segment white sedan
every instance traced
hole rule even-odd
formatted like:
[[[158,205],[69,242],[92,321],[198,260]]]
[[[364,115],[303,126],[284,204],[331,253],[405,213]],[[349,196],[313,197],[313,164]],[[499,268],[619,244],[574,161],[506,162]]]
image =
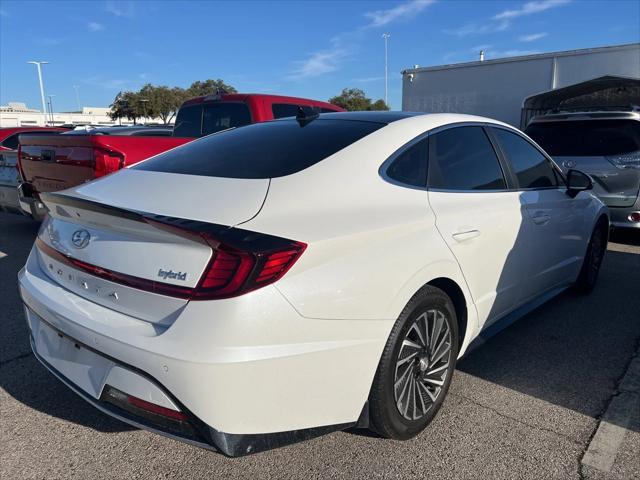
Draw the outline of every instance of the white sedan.
[[[319,115],[301,110],[298,117],[253,125],[208,136],[101,179],[66,191],[41,196],[49,211],[19,281],[35,355],[51,372],[97,408],[128,423],[236,457],[353,426],[369,427],[385,438],[407,439],[420,433],[438,412],[448,390],[456,362],[474,340],[572,285],[587,293],[594,287],[608,239],[608,209],[590,193],[591,178],[576,170],[565,175],[542,150],[519,130],[490,119],[463,115],[360,112]]]

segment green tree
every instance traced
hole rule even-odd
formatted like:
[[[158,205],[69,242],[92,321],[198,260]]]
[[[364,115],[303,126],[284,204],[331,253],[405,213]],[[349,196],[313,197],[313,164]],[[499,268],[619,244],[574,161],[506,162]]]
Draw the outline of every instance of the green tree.
[[[110,106],[110,111],[109,116],[114,120],[118,120],[125,118],[133,121],[135,125],[137,123],[137,119],[143,116],[142,108],[139,101],[139,94],[136,92],[126,91],[124,92],[119,92],[116,96],[113,103]]]
[[[333,104],[341,107],[349,111],[359,111],[382,110],[389,110],[388,106],[385,104],[384,100],[380,99],[374,102],[366,96],[363,90],[355,88],[344,88],[340,95],[329,99],[329,102]]]
[[[192,83],[190,87],[186,89],[187,98],[215,94],[218,89],[224,90],[229,93],[237,93],[237,90],[232,86],[225,83],[220,79],[212,80],[214,79],[208,79],[204,81],[196,81]]]
[[[182,89],[170,88],[166,86],[156,86],[149,84],[145,84],[138,93],[138,100],[142,105],[142,110],[146,117],[155,118],[161,118],[166,125],[173,117],[176,113],[183,100]]]

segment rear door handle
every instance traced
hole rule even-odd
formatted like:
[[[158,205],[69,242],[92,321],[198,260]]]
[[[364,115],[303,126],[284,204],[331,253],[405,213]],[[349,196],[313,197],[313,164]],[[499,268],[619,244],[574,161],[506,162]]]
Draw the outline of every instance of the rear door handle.
[[[543,225],[549,222],[551,218],[551,216],[547,214],[543,213],[536,213],[532,218],[534,223],[538,225]]]
[[[479,236],[480,235],[480,231],[476,229],[469,229],[471,230],[460,231],[452,233],[452,236],[456,241],[460,242],[468,240]]]

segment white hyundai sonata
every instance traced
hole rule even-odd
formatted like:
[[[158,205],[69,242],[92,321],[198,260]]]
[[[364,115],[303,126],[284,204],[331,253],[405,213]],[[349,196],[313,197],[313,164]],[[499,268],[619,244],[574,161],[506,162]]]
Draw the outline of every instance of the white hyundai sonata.
[[[534,142],[513,127],[485,118],[451,114],[365,113],[313,114],[302,112],[298,117],[253,125],[203,138],[97,181],[41,198],[49,210],[19,281],[35,355],[51,372],[91,404],[124,422],[235,456],[263,450],[351,426],[370,427],[383,437],[407,439],[418,434],[434,417],[446,396],[456,362],[474,340],[572,285],[586,292],[594,286],[608,238],[608,210],[589,191],[591,178],[575,170],[566,176]]]

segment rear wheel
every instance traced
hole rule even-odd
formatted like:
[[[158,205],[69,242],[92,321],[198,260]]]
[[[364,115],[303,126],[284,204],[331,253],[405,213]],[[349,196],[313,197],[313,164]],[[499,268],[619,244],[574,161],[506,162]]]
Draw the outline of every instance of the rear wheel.
[[[601,220],[595,227],[589,242],[581,270],[574,287],[580,292],[585,293],[590,293],[595,287],[604,255],[607,247],[607,223]]]
[[[434,287],[426,286],[416,294],[405,308],[394,326],[386,345],[376,373],[369,400],[371,425],[383,437],[405,440],[417,435],[427,426],[437,413],[449,388],[458,353],[458,332],[456,316],[452,301],[444,292]]]

